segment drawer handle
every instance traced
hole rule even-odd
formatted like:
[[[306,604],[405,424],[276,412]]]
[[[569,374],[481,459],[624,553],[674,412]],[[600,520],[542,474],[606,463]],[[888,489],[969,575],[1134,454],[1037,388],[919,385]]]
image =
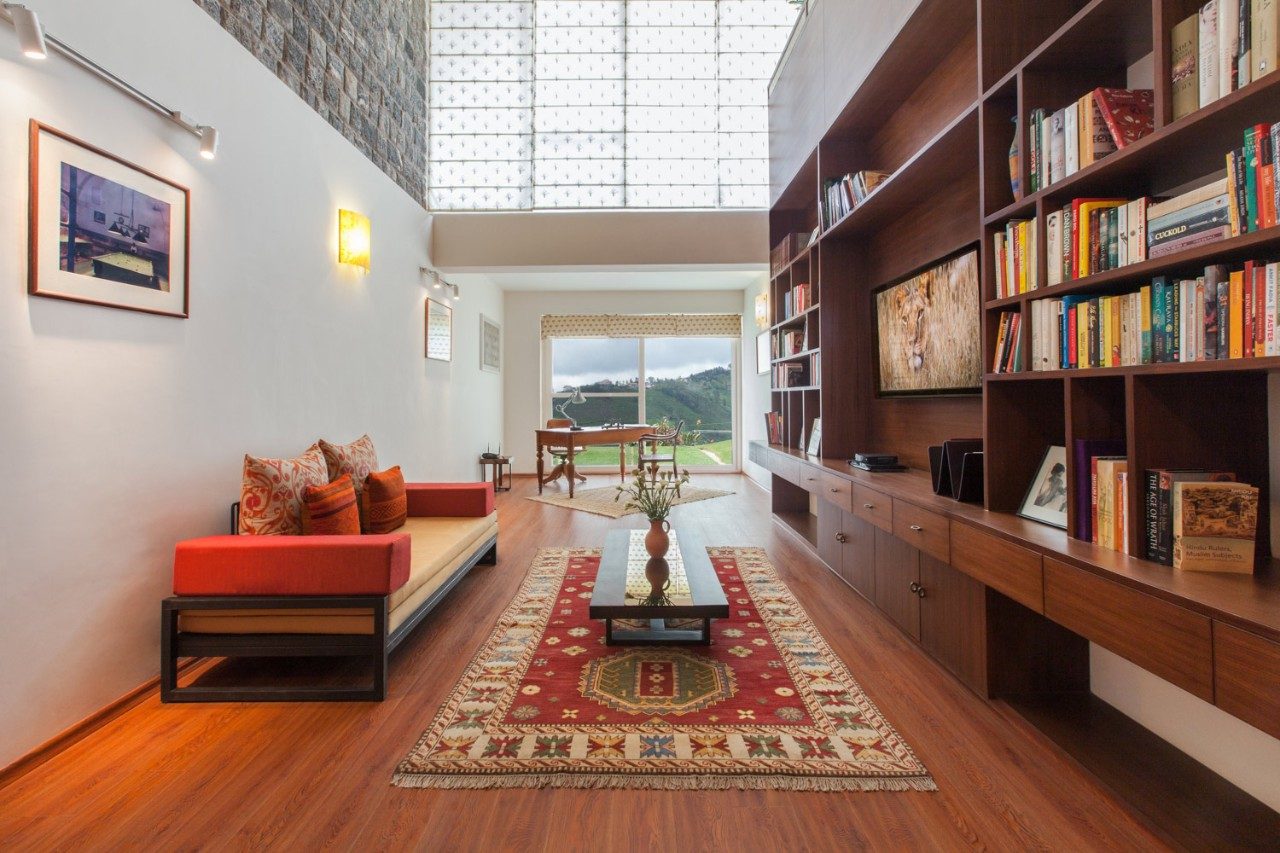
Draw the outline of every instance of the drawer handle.
[[[863,505],[865,509],[871,510],[875,508],[873,503],[864,503]]]
[[[924,530],[920,525],[914,524],[910,525],[910,529],[915,532],[921,532]]]
[[[813,477],[808,477],[805,479],[809,482],[815,482],[817,478]]]
[[[838,494],[841,490],[837,488],[831,488],[828,490],[832,493]]]

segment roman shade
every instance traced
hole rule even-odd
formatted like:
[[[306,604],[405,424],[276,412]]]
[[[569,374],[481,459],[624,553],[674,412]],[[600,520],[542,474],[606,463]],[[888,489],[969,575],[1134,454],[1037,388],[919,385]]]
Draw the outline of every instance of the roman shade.
[[[572,315],[543,315],[541,319],[541,338],[631,338],[684,337],[722,337],[737,338],[741,336],[742,319],[740,314],[659,314],[637,315],[576,314]]]

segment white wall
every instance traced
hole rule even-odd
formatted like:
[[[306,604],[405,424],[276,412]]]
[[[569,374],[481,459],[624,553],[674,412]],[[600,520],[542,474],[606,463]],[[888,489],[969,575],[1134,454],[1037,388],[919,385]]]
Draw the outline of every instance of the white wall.
[[[598,292],[523,292],[509,291],[505,294],[504,361],[504,449],[516,456],[515,472],[532,474],[536,469],[534,429],[542,422],[541,405],[542,389],[540,323],[542,316],[548,314],[736,313],[742,312],[742,291]],[[679,281],[673,274],[673,286]]]
[[[741,404],[743,455],[743,471],[767,489],[771,487],[771,473],[749,460],[745,451],[749,441],[766,439],[763,413],[771,411],[770,373],[758,374],[756,370],[756,339],[761,330],[757,327],[754,318],[756,296],[767,292],[769,284],[767,274],[754,286],[744,291],[742,311],[744,319],[744,334],[740,359],[742,382]]]
[[[501,377],[478,371],[478,312],[502,320],[502,295],[492,286],[469,287],[455,314],[455,359],[451,365],[423,360],[423,290],[416,271],[426,257],[426,213],[191,2],[32,0],[50,31],[158,99],[220,128],[223,144],[216,162],[200,160],[195,139],[56,56],[38,64],[20,58],[9,26],[0,23],[0,358],[0,477],[0,767],[158,672],[158,601],[169,593],[172,547],[181,538],[224,532],[228,504],[237,497],[242,454],[293,455],[321,436],[344,442],[370,431],[384,465],[401,464],[411,479],[476,479],[475,453],[501,436]],[[35,117],[191,188],[191,319],[179,320],[26,296],[27,121]],[[336,212],[340,205],[362,211],[373,219],[372,271],[368,276],[336,264]]]

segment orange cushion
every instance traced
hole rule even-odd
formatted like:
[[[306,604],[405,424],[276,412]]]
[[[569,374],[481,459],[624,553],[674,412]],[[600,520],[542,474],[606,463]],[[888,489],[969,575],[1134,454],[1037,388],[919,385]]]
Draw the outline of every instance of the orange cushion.
[[[361,504],[364,532],[368,534],[383,534],[391,532],[403,526],[407,517],[407,500],[405,484],[400,467],[396,466],[385,471],[372,473],[367,477],[361,497]]]
[[[369,474],[377,470],[378,466],[377,458],[372,439],[367,434],[346,445],[332,444],[322,439],[318,443],[327,464],[329,481],[335,481],[343,474],[349,474],[357,499],[362,491],[365,480]]]
[[[243,534],[270,535],[294,535],[302,533],[302,504],[304,491],[308,485],[325,485],[328,481],[327,468],[324,457],[318,445],[312,445],[304,454],[292,459],[275,459],[255,457],[245,454],[239,517],[239,532]]]
[[[305,489],[302,520],[304,535],[360,535],[361,529],[358,506],[350,475],[342,474],[337,480],[323,486],[310,485]]]

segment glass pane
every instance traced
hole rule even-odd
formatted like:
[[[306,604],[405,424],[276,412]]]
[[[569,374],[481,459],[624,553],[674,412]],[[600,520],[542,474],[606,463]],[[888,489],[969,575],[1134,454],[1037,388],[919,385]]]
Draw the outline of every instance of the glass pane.
[[[733,448],[732,369],[734,340],[726,338],[656,338],[645,341],[646,393],[646,415],[649,423],[674,425],[683,418],[685,425],[678,459],[681,465],[696,466],[733,465]]]
[[[580,387],[584,394],[601,393],[638,392],[639,360],[639,339],[565,338],[552,340],[552,390],[559,393]]]
[[[551,399],[552,418],[570,417],[580,426],[589,427],[621,422],[631,424],[639,423],[639,395],[621,396],[594,396],[584,393],[585,403],[565,405],[570,395],[564,394],[554,394]],[[607,467],[616,471],[620,465],[618,445],[592,445],[575,453],[575,464],[585,467]],[[637,457],[636,445],[627,445],[626,449],[626,463],[629,470],[635,465]]]

